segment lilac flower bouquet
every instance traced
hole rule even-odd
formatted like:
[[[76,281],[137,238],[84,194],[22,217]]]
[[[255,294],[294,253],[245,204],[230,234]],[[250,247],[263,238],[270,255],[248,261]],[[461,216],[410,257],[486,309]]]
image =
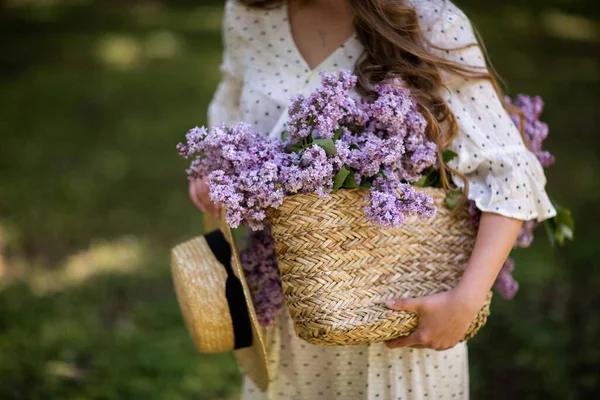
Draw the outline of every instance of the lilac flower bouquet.
[[[289,108],[288,130],[283,132],[281,140],[270,139],[254,131],[248,124],[242,123],[229,127],[220,124],[209,131],[204,128],[194,128],[186,135],[187,143],[178,145],[181,156],[194,159],[188,173],[190,177],[208,177],[211,199],[225,208],[227,221],[233,228],[244,224],[255,230],[263,229],[267,208],[277,208],[285,197],[300,193],[315,193],[325,198],[338,189],[363,187],[370,188],[365,213],[371,221],[385,227],[400,227],[407,216],[414,215],[424,218],[435,216],[435,208],[431,197],[415,189],[411,183],[419,181],[429,168],[437,165],[437,147],[426,138],[426,120],[419,112],[408,88],[399,79],[376,87],[376,96],[369,101],[357,101],[350,95],[357,82],[357,77],[345,70],[337,74],[323,74],[320,88],[307,97],[300,95],[293,99]]]

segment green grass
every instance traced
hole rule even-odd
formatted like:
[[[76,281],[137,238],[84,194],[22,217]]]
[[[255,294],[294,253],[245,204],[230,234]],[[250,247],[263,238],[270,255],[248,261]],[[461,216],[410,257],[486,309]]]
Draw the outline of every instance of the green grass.
[[[188,199],[184,170],[186,163],[177,156],[175,145],[190,127],[204,123],[207,104],[217,83],[221,52],[218,2],[180,1],[166,3],[78,1],[44,7],[0,8],[0,37],[5,38],[0,59],[0,326],[0,399],[231,399],[239,397],[240,376],[232,355],[202,356],[193,348],[180,315],[169,274],[169,247],[202,231],[201,218]],[[576,39],[564,37],[573,27],[551,13],[570,13],[595,22],[600,13],[592,2],[572,1],[488,1],[456,1],[470,12],[484,37],[496,66],[508,82],[510,93],[542,94],[547,103],[546,117],[553,131],[548,144],[559,160],[548,172],[548,189],[559,202],[572,207],[577,221],[577,241],[559,253],[547,248],[543,231],[533,249],[516,253],[520,293],[514,301],[494,300],[489,325],[471,343],[472,390],[474,399],[557,399],[594,398],[600,389],[596,368],[600,360],[597,342],[600,332],[600,319],[593,310],[600,308],[597,227],[600,197],[597,126],[600,85],[599,39],[592,36]]]
[[[45,17],[29,9],[12,11],[12,46],[5,51],[11,56],[2,66],[10,74],[0,82],[0,129],[2,133],[0,201],[1,246],[7,250],[0,291],[0,399],[229,399],[239,397],[240,375],[232,355],[203,356],[195,350],[183,324],[170,279],[168,249],[172,244],[202,232],[201,218],[186,197],[185,161],[180,160],[174,147],[188,128],[204,123],[207,104],[218,80],[220,56],[219,7],[181,8],[145,14],[147,21],[125,18],[116,11],[134,13],[130,10],[77,7],[47,9]],[[160,38],[167,43],[167,58],[156,58],[148,44],[161,45]],[[143,243],[124,250],[134,254],[105,258],[129,243]],[[129,63],[119,62],[119,45],[124,57]]]
[[[126,274],[102,274],[58,292],[40,295],[24,284],[13,285],[2,292],[3,300],[0,304],[3,326],[0,342],[0,395],[4,399],[235,399],[240,375],[231,355],[208,356],[197,353],[184,328],[170,282],[169,272],[162,258],[159,262],[146,260],[140,265],[140,270]]]

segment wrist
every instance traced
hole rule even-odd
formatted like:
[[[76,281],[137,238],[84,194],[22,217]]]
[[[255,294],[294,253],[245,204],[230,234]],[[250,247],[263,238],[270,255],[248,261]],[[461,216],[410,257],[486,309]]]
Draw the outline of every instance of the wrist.
[[[470,284],[462,279],[457,286],[452,290],[455,297],[465,308],[476,312],[480,310],[485,301],[490,288],[485,287],[485,285],[477,284]]]

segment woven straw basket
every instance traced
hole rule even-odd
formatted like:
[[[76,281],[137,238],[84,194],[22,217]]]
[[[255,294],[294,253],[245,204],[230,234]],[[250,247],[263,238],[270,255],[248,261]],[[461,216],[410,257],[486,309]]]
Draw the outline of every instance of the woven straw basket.
[[[268,217],[275,245],[287,307],[294,322],[296,333],[303,339],[315,345],[354,345],[381,342],[409,334],[417,327],[418,317],[414,312],[389,310],[384,304],[387,299],[424,296],[452,289],[459,281],[474,245],[476,232],[465,212],[454,217],[444,204],[445,194],[442,189],[425,188],[421,189],[432,196],[438,208],[435,218],[421,220],[416,217],[407,218],[400,229],[384,229],[368,221],[364,214],[366,189],[339,190],[328,199],[323,199],[314,194],[301,194],[288,197],[279,208],[270,212]],[[465,340],[471,338],[485,323],[489,314],[491,291],[483,308],[475,317],[465,336]]]

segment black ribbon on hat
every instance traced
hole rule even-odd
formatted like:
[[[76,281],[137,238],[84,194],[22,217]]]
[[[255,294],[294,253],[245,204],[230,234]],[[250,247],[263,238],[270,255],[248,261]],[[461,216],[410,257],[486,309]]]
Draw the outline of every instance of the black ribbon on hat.
[[[232,252],[229,244],[220,230],[217,230],[205,235],[205,239],[209,246],[215,257],[225,268],[227,274],[227,278],[225,287],[226,297],[233,325],[235,349],[240,349],[252,346],[252,330],[249,313],[243,290],[242,283],[234,273],[231,263]]]

